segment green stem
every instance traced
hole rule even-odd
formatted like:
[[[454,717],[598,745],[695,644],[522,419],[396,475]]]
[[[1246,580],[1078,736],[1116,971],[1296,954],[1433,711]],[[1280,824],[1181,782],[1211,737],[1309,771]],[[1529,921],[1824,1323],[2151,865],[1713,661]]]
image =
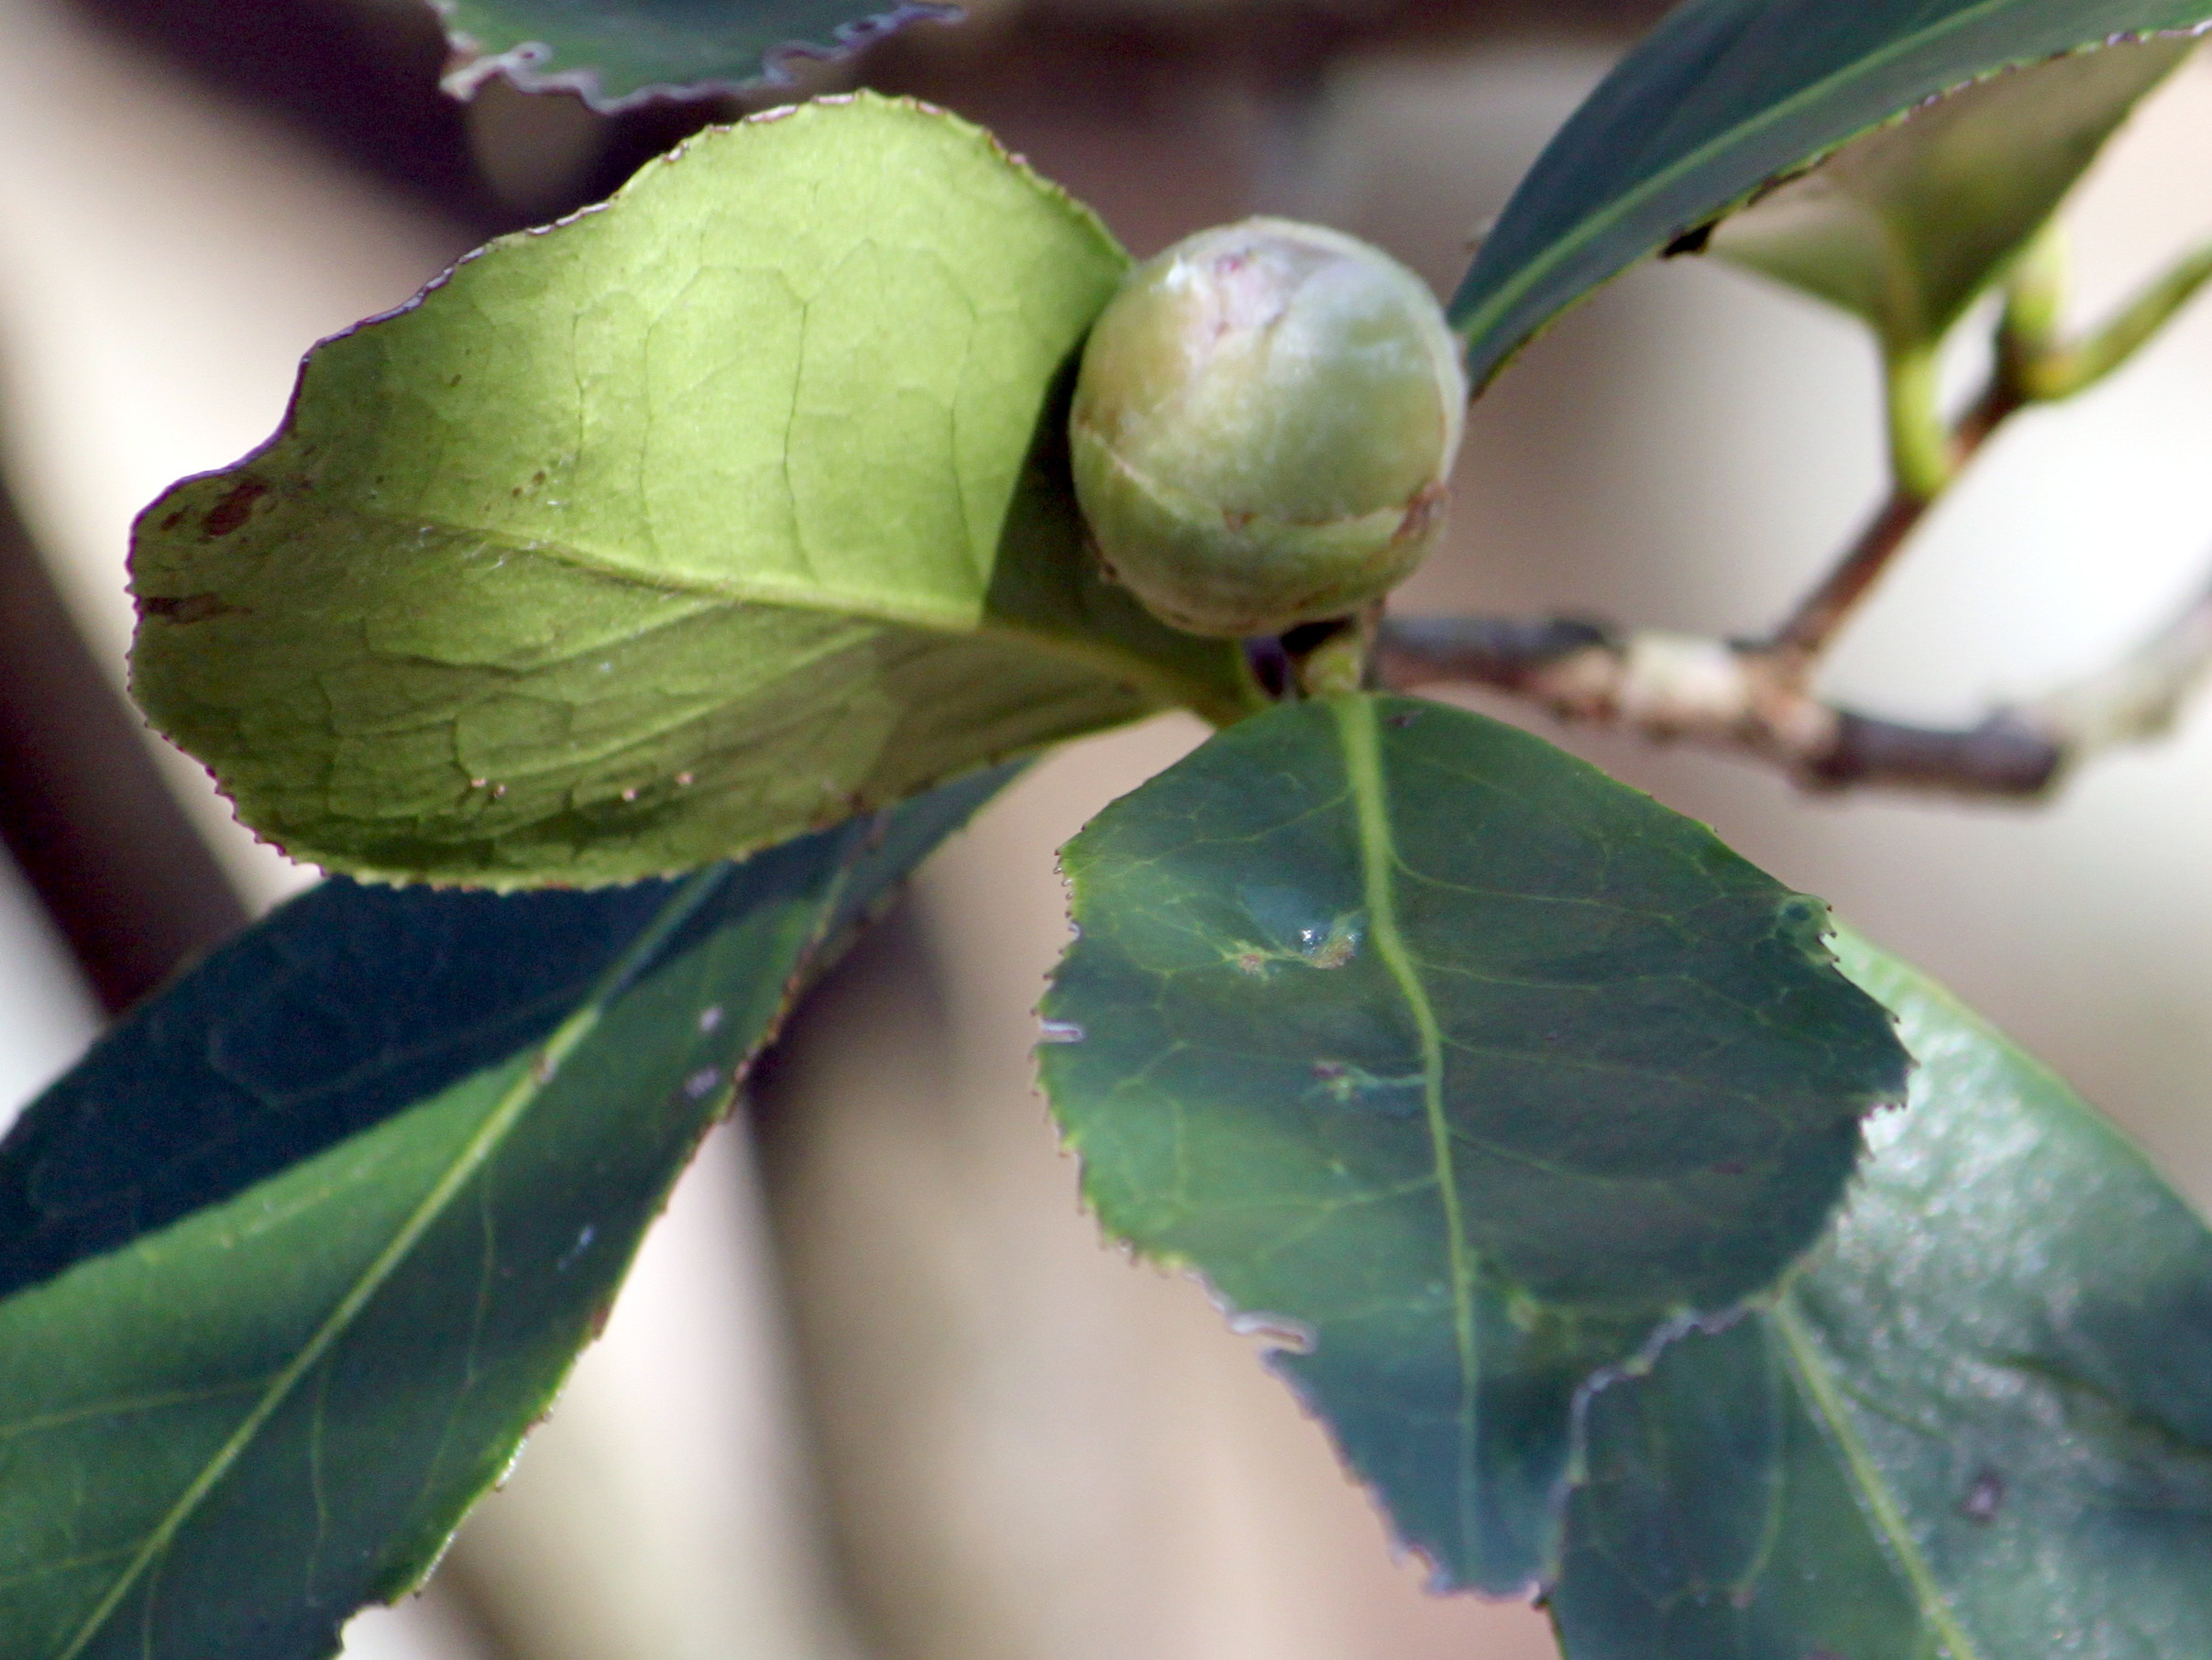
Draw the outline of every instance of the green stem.
[[[1350,616],[1300,627],[1283,638],[1299,697],[1318,698],[1372,687],[1372,656],[1382,609],[1379,601]]]
[[[1893,472],[1899,491],[1922,503],[1932,502],[1951,483],[1958,470],[1957,445],[1941,409],[1939,349],[1935,344],[1900,350],[1888,357],[1886,366],[1887,408]]]
[[[2000,364],[2009,384],[2020,385],[2030,366],[2050,358],[2061,346],[2065,300],[2070,287],[2070,247],[2063,229],[2053,221],[2036,236],[2016,263],[2006,286],[2005,308],[1997,337]]]
[[[2089,335],[2071,344],[2048,343],[2042,350],[2025,355],[2011,368],[2022,397],[2032,401],[2049,401],[2072,397],[2092,387],[2124,364],[2184,307],[2212,279],[2212,242],[2185,256]]]

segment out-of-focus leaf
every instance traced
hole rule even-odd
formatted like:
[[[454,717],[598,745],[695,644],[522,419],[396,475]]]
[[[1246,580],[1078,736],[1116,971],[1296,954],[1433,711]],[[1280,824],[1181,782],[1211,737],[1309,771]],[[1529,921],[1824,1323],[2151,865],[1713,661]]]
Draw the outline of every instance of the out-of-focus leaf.
[[[1250,694],[1235,646],[1174,633],[1097,577],[1081,544],[1062,431],[1071,356],[1127,263],[1094,217],[960,121],[911,104],[864,96],[710,133],[644,171],[605,208],[485,249],[404,310],[318,347],[279,436],[234,468],[182,483],[139,518],[132,566],[140,611],[133,687],[157,725],[211,766],[248,825],[297,856],[352,874],[496,886],[607,883],[694,868],[882,806],[974,768],[1179,701],[1232,715]]]
[[[1848,937],[1838,947],[1846,973],[1893,1009],[1918,1064],[1907,1113],[1883,1116],[1833,1234],[1771,1306],[1717,1336],[1691,1335],[1666,1351],[1650,1377],[1607,1386],[1590,1403],[1587,1484],[1573,1498],[1567,1568],[1550,1600],[1573,1660],[2169,1660],[2212,1653],[2212,1237],[2141,1157],[2056,1078],[1915,972]]]
[[[1826,912],[1732,854],[1708,831],[1527,733],[1436,704],[1358,696],[1292,707],[1238,725],[1102,814],[1063,852],[1079,932],[1046,999],[1042,1079],[1105,1228],[1151,1257],[1198,1269],[1246,1321],[1293,1337],[1279,1363],[1388,1506],[1400,1535],[1453,1583],[1510,1592],[1550,1570],[1576,1392],[1601,1369],[1631,1362],[1662,1325],[1727,1309],[1771,1283],[1820,1234],[1854,1164],[1863,1114],[1902,1094],[1905,1061],[1880,1007],[1838,974],[1820,940]]]
[[[1924,101],[1997,71],[2129,35],[2197,28],[2212,18],[2212,0],[1689,0],[1628,55],[1568,122],[1521,185],[1455,297],[1449,315],[1469,346],[1470,381],[1479,389],[1550,321],[1631,264],[1742,204],[1761,189]]]
[[[2162,38],[2085,51],[1978,82],[1908,118],[1859,138],[1800,179],[1787,183],[1718,226],[1709,246],[1714,255],[1804,290],[1865,319],[1894,357],[1936,345],[2045,223],[2135,104],[2186,58],[2195,41]]]
[[[13,1660],[320,1660],[355,1609],[414,1586],[468,1507],[500,1475],[606,1311],[647,1223],[814,961],[1004,779],[986,774],[893,810],[670,885],[505,897],[327,885],[279,911],[146,1005],[29,1110],[0,1151],[0,1652]]]
[[[526,91],[575,90],[594,108],[611,112],[658,97],[735,91],[751,82],[787,82],[787,58],[835,58],[917,20],[952,21],[961,15],[958,5],[911,0],[432,0],[456,56],[442,82],[447,92],[465,99],[493,74],[503,74]]]

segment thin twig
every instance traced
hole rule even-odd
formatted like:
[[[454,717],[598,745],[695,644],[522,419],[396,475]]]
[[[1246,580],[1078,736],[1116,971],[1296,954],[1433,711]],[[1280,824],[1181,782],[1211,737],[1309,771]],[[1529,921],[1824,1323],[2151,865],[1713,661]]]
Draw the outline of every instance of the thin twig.
[[[1652,740],[1686,742],[1775,764],[1808,789],[1885,787],[2027,799],[2047,795],[2069,769],[2102,751],[2168,731],[2189,695],[2212,674],[2212,585],[2147,641],[2109,668],[2038,701],[1999,707],[1974,727],[1948,729],[1914,726],[1826,703],[1806,689],[1803,658],[1786,648],[1650,632],[1623,634],[1600,623],[1574,619],[1386,618],[1380,632],[1377,658],[1384,683],[1399,690],[1448,681],[1483,686],[1539,705],[1563,720],[1626,731]]]
[[[1766,642],[1772,652],[1796,654],[1808,670],[1909,540],[1942,494],[1927,495],[1899,484],[1832,568]],[[2025,404],[2008,377],[1994,379],[1949,436],[1953,479],[1982,449],[1997,430]]]
[[[1769,639],[1770,646],[1810,657],[1820,654],[1927,514],[1930,500],[1899,488],[1894,491],[1842,558]]]

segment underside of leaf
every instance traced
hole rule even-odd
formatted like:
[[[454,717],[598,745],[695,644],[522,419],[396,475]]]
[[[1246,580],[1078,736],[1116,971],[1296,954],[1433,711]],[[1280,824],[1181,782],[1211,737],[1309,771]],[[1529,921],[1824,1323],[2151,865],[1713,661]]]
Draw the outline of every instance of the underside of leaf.
[[[1766,188],[1923,103],[1999,72],[2130,37],[2201,32],[2212,20],[2208,0],[1689,0],[1622,61],[1561,130],[1522,183],[1453,299],[1449,317],[1468,346],[1470,384],[1480,390],[1556,318],[1633,264],[1744,205]]]
[[[1708,246],[1714,255],[1806,291],[1865,320],[1893,357],[1937,344],[2047,221],[2136,103],[2173,71],[2195,46],[2188,39],[2162,38],[2090,49],[1979,82],[1856,141],[1720,225]]]
[[[1252,696],[1235,646],[1174,633],[1100,578],[1084,547],[1065,459],[1064,414],[1073,353],[1127,262],[1094,218],[962,122],[912,104],[867,97],[807,106],[709,134],[647,169],[605,208],[490,247],[402,311],[326,343],[309,359],[284,430],[238,467],[182,483],[141,515],[134,542],[134,691],[159,727],[209,764],[248,825],[297,857],[364,876],[505,886],[608,883],[699,866],[886,805],[945,778],[1179,702],[1228,719]]]

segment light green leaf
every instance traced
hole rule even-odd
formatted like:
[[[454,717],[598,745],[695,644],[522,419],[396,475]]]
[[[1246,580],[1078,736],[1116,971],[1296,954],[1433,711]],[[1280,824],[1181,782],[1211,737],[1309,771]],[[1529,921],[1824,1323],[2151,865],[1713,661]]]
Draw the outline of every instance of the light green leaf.
[[[1832,1237],[1771,1307],[1717,1336],[1689,1336],[1665,1353],[1650,1378],[1605,1387],[1590,1403],[1587,1483],[1572,1500],[1570,1549],[1550,1602],[1575,1660],[2170,1660],[2212,1653],[2212,1233],[2130,1147],[2054,1076],[1910,969],[1848,936],[1838,946],[1847,973],[1894,1010],[1918,1065],[1908,1111],[1874,1121],[1870,1150]]]
[[[2130,35],[2197,28],[2212,19],[2212,0],[1689,0],[1622,61],[1555,139],[1516,192],[1454,299],[1450,318],[1468,343],[1470,380],[1479,389],[1555,317],[1635,261],[1743,204],[1761,189],[1924,101],[2003,70]]]
[[[2132,107],[2189,54],[2195,41],[2166,38],[2084,51],[1983,81],[1852,143],[1805,176],[1787,183],[1718,225],[1709,248],[1724,259],[1798,287],[1865,319],[1893,357],[1933,346],[1995,281],[2051,215]]]
[[[1905,1061],[1880,1008],[1837,974],[1821,941],[1825,911],[1731,854],[1711,833],[1526,733],[1438,704],[1356,696],[1287,708],[1237,726],[1101,815],[1062,853],[1079,932],[1044,1003],[1043,1082],[1104,1226],[1153,1258],[1198,1269],[1246,1322],[1285,1334],[1295,1350],[1276,1359],[1389,1508],[1400,1536],[1452,1583],[1512,1592],[1550,1570],[1576,1394],[1601,1369],[1629,1363],[1661,1325],[1728,1308],[1770,1283],[1823,1229],[1857,1153],[1861,1115],[1902,1094]]]
[[[133,688],[157,725],[212,767],[248,825],[298,857],[358,874],[501,886],[613,882],[701,865],[884,805],[967,770],[1180,701],[1227,719],[1251,697],[1235,646],[1176,634],[1098,578],[1081,544],[1062,430],[1073,355],[1127,262],[1094,218],[963,123],[915,104],[862,96],[711,132],[643,172],[604,208],[490,247],[402,311],[324,345],[309,360],[283,431],[237,467],[182,483],[140,517],[132,557],[140,612]]]
[[[442,84],[456,96],[468,97],[487,77],[502,73],[526,91],[574,90],[594,108],[611,112],[658,97],[735,91],[751,82],[790,80],[785,60],[790,57],[834,58],[917,20],[954,21],[959,6],[920,0],[431,0],[456,55]]]
[[[599,1324],[667,1189],[820,956],[1004,779],[986,774],[897,808],[674,884],[506,896],[326,884],[250,929],[136,1013],[28,1113],[0,1150],[0,1655],[21,1660],[323,1660],[353,1611],[415,1586],[471,1503],[500,1476]]]

